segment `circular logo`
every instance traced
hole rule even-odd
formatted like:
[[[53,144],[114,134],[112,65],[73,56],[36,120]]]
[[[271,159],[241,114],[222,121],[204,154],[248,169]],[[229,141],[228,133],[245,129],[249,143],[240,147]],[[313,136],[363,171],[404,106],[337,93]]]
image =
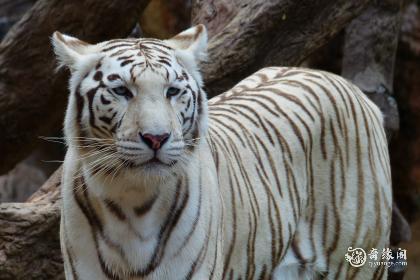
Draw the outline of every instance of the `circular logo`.
[[[351,266],[356,267],[360,267],[364,265],[366,261],[367,258],[366,253],[362,248],[355,248],[349,247],[347,252],[345,255],[345,260],[349,262]]]

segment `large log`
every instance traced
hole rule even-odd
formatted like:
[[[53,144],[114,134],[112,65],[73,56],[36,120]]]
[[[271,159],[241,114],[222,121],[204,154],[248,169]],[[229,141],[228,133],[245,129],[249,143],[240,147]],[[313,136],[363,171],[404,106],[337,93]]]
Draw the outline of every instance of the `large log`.
[[[39,135],[49,135],[62,121],[67,98],[67,75],[63,72],[54,75],[56,64],[50,44],[50,36],[56,30],[74,35],[90,42],[97,42],[112,38],[123,37],[129,34],[149,0],[122,0],[118,1],[108,0],[39,0],[8,33],[0,45],[0,126],[2,130],[0,134],[0,152],[2,159],[0,163],[0,174],[3,174],[28,155],[37,146]]]
[[[382,1],[376,1],[368,6],[366,10],[346,28],[343,61],[342,75],[352,81],[379,106],[384,115],[385,127],[389,140],[391,135],[398,131],[399,123],[398,109],[393,94],[394,66],[398,43],[398,38],[401,22],[401,14],[402,0],[386,0]]]
[[[0,0],[0,41],[7,32],[21,17],[35,2],[37,0]]]
[[[420,131],[419,127],[420,119],[420,22],[420,6],[413,3],[409,5],[404,14],[397,59],[395,75],[395,97],[398,103],[401,120],[400,125],[400,129],[398,133],[391,143],[391,158],[393,169],[392,175],[394,184],[399,186],[394,189],[394,194],[403,214],[409,219],[410,223],[414,223],[419,218],[420,206],[418,195],[420,191]]]
[[[397,104],[393,94],[394,70],[398,44],[399,33],[401,26],[403,0],[385,0],[371,3],[361,15],[352,21],[346,29],[346,33],[344,46],[342,67],[342,76],[352,81],[380,108],[384,116],[384,124],[389,142],[394,134],[398,133],[399,126],[399,116]],[[402,242],[408,242],[411,238],[411,232],[409,224],[399,209],[397,204],[394,202],[392,212],[392,222],[390,240],[391,245],[396,246]],[[389,279],[402,279],[404,272],[404,267],[399,267],[394,265],[389,268]],[[394,182],[393,190],[399,190],[398,182]]]
[[[239,1],[222,0],[200,1],[193,1],[193,14],[192,18],[194,23],[204,23],[209,29],[209,59],[202,64],[207,91],[211,97],[216,95],[231,87],[240,80],[264,66],[281,65],[297,65],[310,54],[328,41],[350,21],[362,11],[371,0],[334,0],[321,0],[317,1],[309,0],[294,1],[290,0],[267,1],[263,0],[251,0]]]
[[[63,279],[63,268],[60,250],[59,239],[59,230],[60,210],[59,189],[61,174],[61,167],[49,179],[26,203],[4,203],[0,204],[0,279],[5,280],[28,279],[49,279],[54,280],[59,279]]]

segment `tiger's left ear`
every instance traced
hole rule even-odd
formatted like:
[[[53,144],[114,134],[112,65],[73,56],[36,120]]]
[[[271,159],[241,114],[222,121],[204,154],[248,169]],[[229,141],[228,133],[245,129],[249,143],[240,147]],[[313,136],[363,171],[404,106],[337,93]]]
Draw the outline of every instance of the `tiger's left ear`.
[[[72,72],[78,70],[81,66],[93,52],[92,48],[95,46],[73,37],[59,33],[61,32],[55,31],[51,39],[57,59],[59,63],[59,67],[67,66]]]
[[[206,58],[207,50],[207,32],[206,28],[203,24],[199,24],[184,31],[178,34],[172,38],[166,41],[167,44],[177,50],[181,50],[190,52],[193,56],[196,61],[198,62]]]
[[[182,64],[194,78],[201,87],[202,83],[202,78],[199,72],[198,66],[200,61],[206,60],[207,54],[207,31],[205,26],[201,24],[190,28],[182,32],[170,39],[165,41],[169,46],[175,49],[175,54],[176,56]]]

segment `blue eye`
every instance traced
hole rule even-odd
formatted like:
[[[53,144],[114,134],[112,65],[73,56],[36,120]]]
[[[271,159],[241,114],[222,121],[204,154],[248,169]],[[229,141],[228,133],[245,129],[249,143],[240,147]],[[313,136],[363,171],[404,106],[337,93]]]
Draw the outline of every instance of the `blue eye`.
[[[180,89],[173,87],[171,87],[167,89],[166,93],[166,97],[168,98],[178,95],[180,91]]]
[[[130,99],[133,98],[133,95],[129,89],[123,86],[119,86],[121,87],[112,88],[113,93],[115,93],[117,95],[125,97],[126,99]]]

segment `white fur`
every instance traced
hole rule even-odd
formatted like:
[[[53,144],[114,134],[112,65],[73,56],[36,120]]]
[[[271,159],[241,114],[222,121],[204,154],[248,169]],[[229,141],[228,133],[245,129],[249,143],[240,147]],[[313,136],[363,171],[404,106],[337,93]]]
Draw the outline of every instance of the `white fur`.
[[[256,280],[260,275],[277,279],[313,279],[323,274],[330,280],[337,275],[347,247],[388,245],[391,202],[389,166],[380,112],[357,88],[337,76],[312,70],[285,68],[266,68],[243,80],[231,90],[211,100],[208,118],[207,105],[198,66],[207,46],[207,35],[203,25],[188,30],[164,42],[174,49],[169,60],[175,73],[186,71],[191,78],[189,86],[204,99],[201,118],[197,123],[199,139],[194,139],[195,148],[190,152],[185,152],[193,133],[178,120],[190,97],[165,98],[164,93],[168,87],[176,85],[171,76],[166,82],[163,68],[134,70],[137,81],[129,83],[132,73],[122,66],[120,61],[100,51],[110,45],[105,42],[95,45],[79,44],[76,38],[53,35],[53,43],[60,63],[72,69],[69,103],[65,121],[65,132],[69,146],[63,169],[63,207],[60,233],[67,279],[74,279],[72,267],[81,279],[107,279],[100,264],[92,233],[96,231],[99,250],[108,269],[126,279],[134,279],[130,273],[144,268],[152,257],[165,220],[179,208],[188,189],[188,200],[168,240],[158,266],[143,279],[185,279],[202,249],[208,248],[194,270],[193,279],[209,279],[212,271],[214,279],[246,277],[247,271]],[[183,149],[173,157],[181,162],[171,167],[162,167],[129,169],[114,165],[115,159],[100,153],[90,157],[82,153],[78,146],[80,125],[77,121],[77,88],[86,103],[86,92],[99,85],[93,77],[98,70],[104,78],[117,72],[126,83],[103,80],[107,88],[126,85],[134,95],[130,100],[108,94],[105,89],[98,89],[93,101],[102,113],[107,111],[98,100],[100,94],[114,100],[112,106],[122,120],[121,125],[109,141],[118,146],[117,153],[130,153],[136,163],[144,162],[154,155],[139,139],[137,134],[171,132],[172,137],[158,153],[159,159],[164,162],[170,159],[171,150],[179,146]],[[102,233],[90,223],[75,198],[79,196],[90,203],[103,226]],[[112,168],[111,176],[93,174],[89,166],[100,160]],[[139,218],[132,210],[157,196],[151,210]],[[89,122],[89,108],[85,106],[81,115],[82,128],[93,134]],[[104,204],[107,198],[118,205],[125,217],[123,221]],[[370,279],[375,271],[366,266],[358,271],[360,279]],[[338,116],[325,91],[315,83],[324,85],[336,99]],[[364,113],[371,118],[366,128],[375,137],[367,138],[363,118]],[[357,167],[357,153],[362,155],[361,163],[364,181],[360,183],[360,171]],[[74,178],[82,174],[87,186],[74,185]],[[351,267],[345,262],[340,275],[342,280]],[[356,232],[358,211],[362,211],[359,236]],[[350,100],[354,104],[355,116],[348,116]],[[338,129],[346,123],[347,141]],[[201,213],[190,239],[186,238],[194,226],[197,213]],[[375,221],[376,202],[383,211]],[[314,92],[309,94],[299,83],[306,83]],[[120,57],[139,53],[136,49],[124,52]],[[289,94],[290,98],[273,93],[272,89]],[[322,153],[321,139],[325,140],[326,158]],[[345,179],[346,188],[340,185],[341,173]],[[276,103],[271,103],[262,97],[270,97]],[[256,91],[261,95],[260,99],[252,95]],[[373,156],[373,163],[369,161],[368,152]],[[278,260],[272,265],[273,253]],[[358,200],[362,190],[364,201]],[[119,245],[118,250],[107,243]],[[283,73],[293,73],[283,79]],[[335,234],[340,229],[338,241]],[[191,116],[197,117],[198,109]],[[346,88],[338,93],[337,88]]]

